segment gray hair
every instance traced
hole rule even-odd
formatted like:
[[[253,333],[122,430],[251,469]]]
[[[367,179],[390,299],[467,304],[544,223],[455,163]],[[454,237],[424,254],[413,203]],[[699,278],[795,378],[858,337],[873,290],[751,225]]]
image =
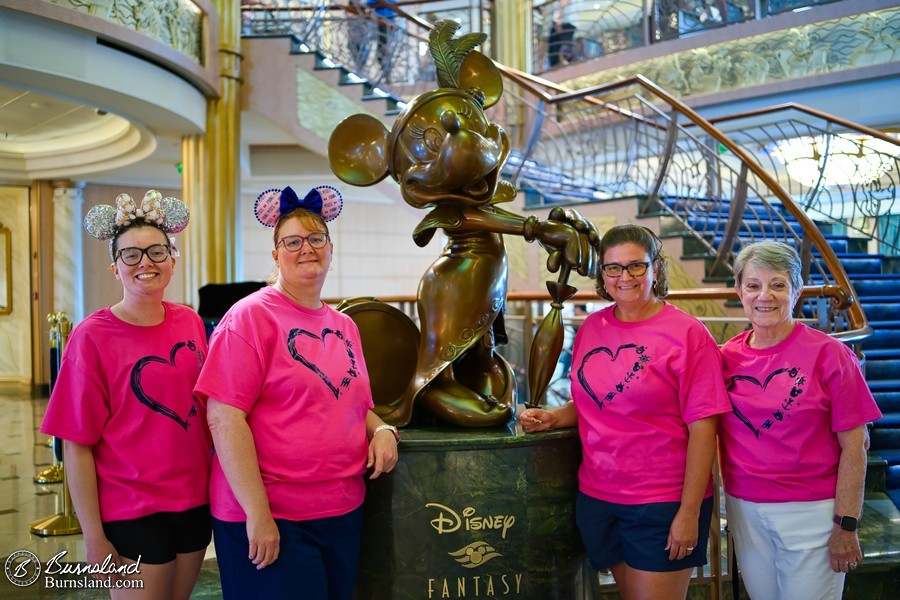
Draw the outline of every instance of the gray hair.
[[[762,241],[745,245],[740,251],[733,264],[733,270],[737,286],[741,286],[743,272],[746,266],[751,264],[769,271],[787,273],[789,277],[792,293],[797,294],[803,287],[803,283],[801,263],[798,253],[794,248],[782,242],[768,241]]]

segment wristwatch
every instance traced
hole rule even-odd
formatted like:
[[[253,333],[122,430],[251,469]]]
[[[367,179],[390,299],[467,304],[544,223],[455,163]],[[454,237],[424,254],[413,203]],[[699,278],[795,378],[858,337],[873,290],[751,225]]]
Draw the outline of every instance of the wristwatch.
[[[856,517],[848,516],[842,516],[834,515],[833,521],[837,525],[843,530],[852,532],[857,530],[858,523],[858,519]]]
[[[384,424],[377,427],[374,431],[372,435],[373,438],[378,433],[383,430],[387,430],[391,431],[394,437],[396,442],[399,444],[401,440],[399,433],[396,427],[388,424]]]

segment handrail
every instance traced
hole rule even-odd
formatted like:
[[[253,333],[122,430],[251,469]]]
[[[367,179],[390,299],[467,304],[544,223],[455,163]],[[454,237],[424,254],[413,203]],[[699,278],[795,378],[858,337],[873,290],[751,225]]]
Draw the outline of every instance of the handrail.
[[[709,119],[712,124],[739,120],[752,117],[790,110],[797,110],[825,120],[834,122],[849,130],[854,130],[864,133],[880,140],[900,146],[900,141],[887,135],[880,131],[842,118],[808,106],[791,102],[771,106]]]
[[[667,301],[706,300],[738,300],[739,296],[734,288],[730,287],[705,288],[670,290],[666,297]],[[803,287],[800,293],[800,298],[829,298],[836,309],[842,310],[847,308],[853,303],[853,299],[840,286],[830,285],[809,285]],[[545,291],[511,291],[506,294],[509,301],[551,301],[552,297]],[[387,303],[414,303],[418,300],[416,295],[402,294],[400,295],[382,295],[370,298]],[[580,290],[574,294],[568,302],[572,303],[597,302],[604,302],[595,292],[588,290]],[[322,298],[323,303],[336,306],[348,298]]]

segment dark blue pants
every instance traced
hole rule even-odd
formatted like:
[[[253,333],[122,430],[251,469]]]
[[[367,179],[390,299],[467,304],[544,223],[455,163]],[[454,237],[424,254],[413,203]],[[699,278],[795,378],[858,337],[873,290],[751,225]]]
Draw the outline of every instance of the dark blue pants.
[[[281,536],[279,557],[274,563],[259,571],[248,558],[249,548],[245,522],[230,523],[213,518],[213,533],[224,600],[254,598],[302,598],[310,600],[350,600],[353,596],[358,570],[363,511],[361,507],[345,515],[306,521],[275,520]]]

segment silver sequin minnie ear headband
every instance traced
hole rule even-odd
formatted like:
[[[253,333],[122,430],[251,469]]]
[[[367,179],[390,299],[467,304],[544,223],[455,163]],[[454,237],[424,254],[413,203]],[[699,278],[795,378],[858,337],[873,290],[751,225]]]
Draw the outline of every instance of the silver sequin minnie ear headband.
[[[106,205],[97,205],[90,209],[84,219],[83,225],[87,233],[97,240],[110,240],[110,252],[112,256],[112,242],[123,229],[137,222],[142,222],[159,227],[164,233],[174,235],[184,230],[190,220],[190,211],[179,199],[172,197],[164,197],[158,190],[148,190],[139,204],[134,201],[130,195],[123,193],[116,198],[116,206]]]

